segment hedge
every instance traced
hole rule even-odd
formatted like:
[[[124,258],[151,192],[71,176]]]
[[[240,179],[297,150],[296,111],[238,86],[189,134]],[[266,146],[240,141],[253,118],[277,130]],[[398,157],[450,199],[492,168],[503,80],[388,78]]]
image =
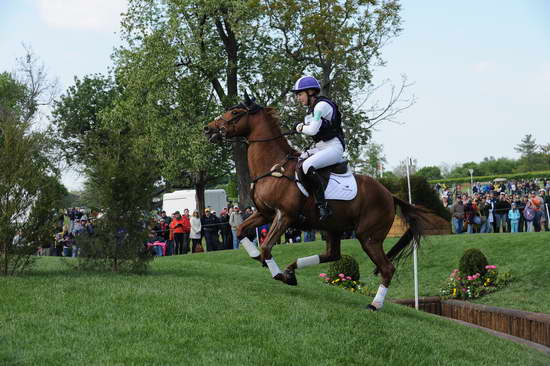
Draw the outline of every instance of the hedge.
[[[497,178],[516,179],[548,178],[550,178],[550,169],[545,171],[541,171],[531,172],[503,174],[486,176],[474,176],[473,179],[476,182],[490,182]],[[441,183],[439,184],[456,183],[470,183],[471,179],[470,177],[461,177],[457,178],[453,178],[441,179],[430,180],[429,183],[432,184]]]

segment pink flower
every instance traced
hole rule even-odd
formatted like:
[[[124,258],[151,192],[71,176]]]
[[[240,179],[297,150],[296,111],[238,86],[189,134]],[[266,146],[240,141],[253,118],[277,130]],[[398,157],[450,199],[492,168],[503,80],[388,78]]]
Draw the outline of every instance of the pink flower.
[[[471,280],[469,281],[474,280],[474,276],[467,276],[467,280]]]
[[[345,278],[346,280],[350,280],[353,279],[349,276],[346,276]]]
[[[484,267],[486,268],[484,269],[495,269],[498,267],[495,265],[488,265]]]
[[[462,288],[462,292],[466,292],[468,290],[466,288]]]
[[[343,279],[344,277],[345,279],[345,274],[341,273],[338,275],[338,276]]]
[[[324,278],[328,275],[325,273],[321,273],[320,272],[319,277]]]

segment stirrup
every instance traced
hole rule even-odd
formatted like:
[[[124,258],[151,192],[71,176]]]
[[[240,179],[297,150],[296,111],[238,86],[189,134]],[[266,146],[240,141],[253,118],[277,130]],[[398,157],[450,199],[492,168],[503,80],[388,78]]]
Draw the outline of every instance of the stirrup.
[[[319,220],[322,221],[326,220],[326,219],[332,215],[332,212],[326,203],[322,205],[318,205],[319,211]]]

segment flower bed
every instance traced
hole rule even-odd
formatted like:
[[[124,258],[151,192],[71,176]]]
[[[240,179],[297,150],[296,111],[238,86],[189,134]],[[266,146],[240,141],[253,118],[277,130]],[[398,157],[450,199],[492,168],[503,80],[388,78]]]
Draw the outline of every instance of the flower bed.
[[[441,296],[446,299],[471,299],[478,298],[484,295],[495,291],[507,285],[511,281],[511,276],[509,272],[498,273],[496,265],[488,265],[484,267],[487,271],[484,275],[477,273],[473,275],[464,275],[457,269],[453,270],[447,280],[440,292]]]
[[[359,293],[365,295],[373,296],[374,294],[369,289],[366,284],[360,281],[356,281],[352,279],[352,277],[348,276],[343,273],[338,274],[335,278],[331,278],[325,273],[320,273],[319,276],[325,284],[332,286],[339,287],[354,293]]]

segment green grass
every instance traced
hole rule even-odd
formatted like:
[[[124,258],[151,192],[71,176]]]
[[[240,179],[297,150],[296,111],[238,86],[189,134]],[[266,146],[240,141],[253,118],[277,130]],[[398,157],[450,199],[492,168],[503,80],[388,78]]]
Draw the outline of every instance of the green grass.
[[[324,285],[317,276],[327,265],[304,269],[298,275],[299,287],[289,287],[271,279],[268,270],[249,259],[242,250],[160,258],[153,263],[151,274],[146,276],[74,273],[61,264],[59,258],[40,258],[35,275],[2,279],[0,283],[0,365],[7,365],[292,365],[518,365],[549,365],[550,358],[537,351],[487,334],[479,330],[459,325],[448,320],[389,303],[380,312],[372,313],[363,309],[372,299]],[[520,294],[537,293],[536,300],[548,295],[548,284],[536,283],[549,271],[542,268],[545,250],[535,251],[534,247],[548,244],[549,234],[521,234],[515,235],[432,237],[421,252],[421,294],[432,295],[449,271],[453,269],[463,248],[478,246],[484,250],[492,263],[510,267],[517,279],[508,289],[484,299],[500,304],[513,294],[517,305],[528,306]],[[297,257],[318,253],[323,246],[319,243],[275,247],[274,255],[281,268]],[[400,267],[398,279],[390,290],[390,297],[412,297],[410,265]],[[343,252],[359,259],[364,279],[373,278],[369,273],[372,267],[356,241],[345,241]],[[525,288],[526,277],[535,280],[530,290]]]
[[[487,256],[489,263],[497,265],[498,269],[511,272],[513,278],[511,283],[503,289],[473,302],[528,311],[550,313],[550,232],[543,233],[492,234],[437,236],[427,237],[422,243],[422,247],[419,251],[419,296],[432,296],[439,295],[439,289],[452,270],[458,267],[458,262],[466,248],[479,248]],[[393,298],[414,298],[412,258],[399,266],[387,296]],[[371,275],[374,266],[364,254],[358,243],[350,240],[345,245],[343,252],[351,255],[359,261],[363,280],[370,284],[377,286],[379,280]],[[387,240],[385,245],[388,250],[396,240]]]

